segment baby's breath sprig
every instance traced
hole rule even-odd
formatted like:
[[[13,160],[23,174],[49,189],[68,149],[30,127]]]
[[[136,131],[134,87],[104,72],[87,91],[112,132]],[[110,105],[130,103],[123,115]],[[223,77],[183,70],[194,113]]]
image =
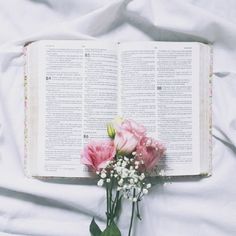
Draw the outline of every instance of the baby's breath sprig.
[[[122,197],[132,202],[132,212],[130,226],[130,233],[131,231],[134,214],[136,204],[137,216],[141,221],[141,218],[139,208],[139,203],[142,199],[144,195],[148,194],[149,190],[151,187],[151,183],[148,182],[147,177],[144,173],[140,171],[140,165],[142,165],[142,161],[136,160],[134,152],[131,156],[117,156],[114,160],[110,161],[106,167],[97,173],[100,178],[98,181],[98,186],[106,186],[107,192],[107,225],[111,223],[114,218],[117,218],[118,209]],[[112,189],[116,192],[114,200]]]

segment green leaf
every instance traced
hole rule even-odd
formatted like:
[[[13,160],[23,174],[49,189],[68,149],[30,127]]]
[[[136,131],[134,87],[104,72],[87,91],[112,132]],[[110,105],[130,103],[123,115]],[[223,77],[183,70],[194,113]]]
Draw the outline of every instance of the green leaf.
[[[90,232],[92,235],[93,236],[101,236],[102,232],[99,227],[96,223],[94,219],[95,218],[93,218],[90,225]]]
[[[102,232],[101,236],[121,236],[121,232],[120,231],[114,222],[113,222]]]

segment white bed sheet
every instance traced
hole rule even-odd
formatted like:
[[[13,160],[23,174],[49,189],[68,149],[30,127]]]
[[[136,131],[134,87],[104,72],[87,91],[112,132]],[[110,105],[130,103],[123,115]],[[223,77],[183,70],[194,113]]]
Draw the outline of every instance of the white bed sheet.
[[[100,225],[104,226],[105,218],[105,198],[104,189],[88,183],[79,184],[78,181],[41,181],[24,177],[22,163],[24,147],[23,141],[24,107],[23,80],[23,65],[22,46],[28,41],[40,39],[87,39],[92,38],[120,40],[204,41],[214,43],[213,116],[213,132],[214,136],[213,155],[213,177],[202,179],[198,177],[177,179],[163,186],[156,185],[143,201],[141,209],[143,219],[136,227],[134,235],[161,236],[236,236],[236,98],[236,1],[210,0],[178,0],[135,0],[131,1],[99,0],[67,0],[62,1],[50,0],[9,0],[0,2],[0,128],[0,235],[61,236],[89,236],[88,227],[92,216],[96,216]],[[124,210],[120,223],[123,235],[127,235],[130,211],[127,205]]]

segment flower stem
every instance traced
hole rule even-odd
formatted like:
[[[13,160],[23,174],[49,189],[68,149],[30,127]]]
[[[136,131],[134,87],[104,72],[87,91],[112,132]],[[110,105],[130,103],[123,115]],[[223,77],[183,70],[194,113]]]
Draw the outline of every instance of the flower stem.
[[[135,203],[133,200],[132,205],[132,211],[130,223],[129,232],[128,236],[131,236],[132,225],[133,223],[134,213],[135,207]],[[135,188],[133,191],[133,197],[135,197]]]
[[[139,206],[139,202],[138,200],[136,204],[137,208],[137,216],[139,220],[142,220],[140,213]]]
[[[112,217],[113,219],[117,216],[115,216],[118,200],[119,196],[119,191],[117,191],[116,194],[112,207],[111,214],[112,212]]]
[[[106,184],[106,190],[107,206],[107,226],[108,226],[112,223],[114,219],[113,206],[115,203],[115,199],[113,203],[112,189],[113,191],[113,179],[111,179],[111,182]]]
[[[112,197],[112,189],[109,183],[108,186],[108,194],[107,192],[108,206],[107,204],[108,210],[107,220],[107,224],[108,226],[111,222],[111,211]]]
[[[113,220],[112,209],[112,205],[113,199],[112,195],[113,183],[113,179],[110,184],[110,203],[109,208],[110,206],[109,210],[110,214],[109,216],[110,218],[110,222],[109,223],[111,224]]]
[[[106,223],[107,227],[109,223],[109,192],[108,185],[106,185],[106,194],[107,206],[107,210],[106,214],[107,212],[106,216],[107,214],[107,219]]]
[[[141,191],[138,196],[136,204],[137,208],[137,216],[139,220],[143,220],[141,218],[139,207],[139,201],[141,201],[140,197],[141,195]]]

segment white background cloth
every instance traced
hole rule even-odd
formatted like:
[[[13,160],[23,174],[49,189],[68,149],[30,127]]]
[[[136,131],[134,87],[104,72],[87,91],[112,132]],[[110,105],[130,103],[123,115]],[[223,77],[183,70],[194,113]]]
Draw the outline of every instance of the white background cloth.
[[[23,137],[24,119],[23,60],[22,47],[26,42],[39,39],[87,39],[96,38],[115,41],[136,40],[189,41],[206,41],[214,44],[213,114],[213,132],[214,136],[213,155],[213,177],[201,179],[197,177],[173,179],[171,183],[154,186],[150,193],[142,202],[141,209],[143,220],[136,225],[135,236],[147,235],[158,236],[236,236],[236,98],[236,1],[210,0],[206,1],[202,0],[135,0],[131,1],[99,0],[9,0],[0,2],[0,150],[1,154],[0,165],[0,235],[61,236],[89,236],[88,228],[92,216],[96,216],[100,225],[104,228],[105,218],[105,194],[104,189],[92,184],[79,183],[78,181],[41,181],[24,177],[23,169],[24,135]],[[123,234],[127,236],[130,214],[130,209],[128,204],[123,210],[123,214],[119,224]]]

